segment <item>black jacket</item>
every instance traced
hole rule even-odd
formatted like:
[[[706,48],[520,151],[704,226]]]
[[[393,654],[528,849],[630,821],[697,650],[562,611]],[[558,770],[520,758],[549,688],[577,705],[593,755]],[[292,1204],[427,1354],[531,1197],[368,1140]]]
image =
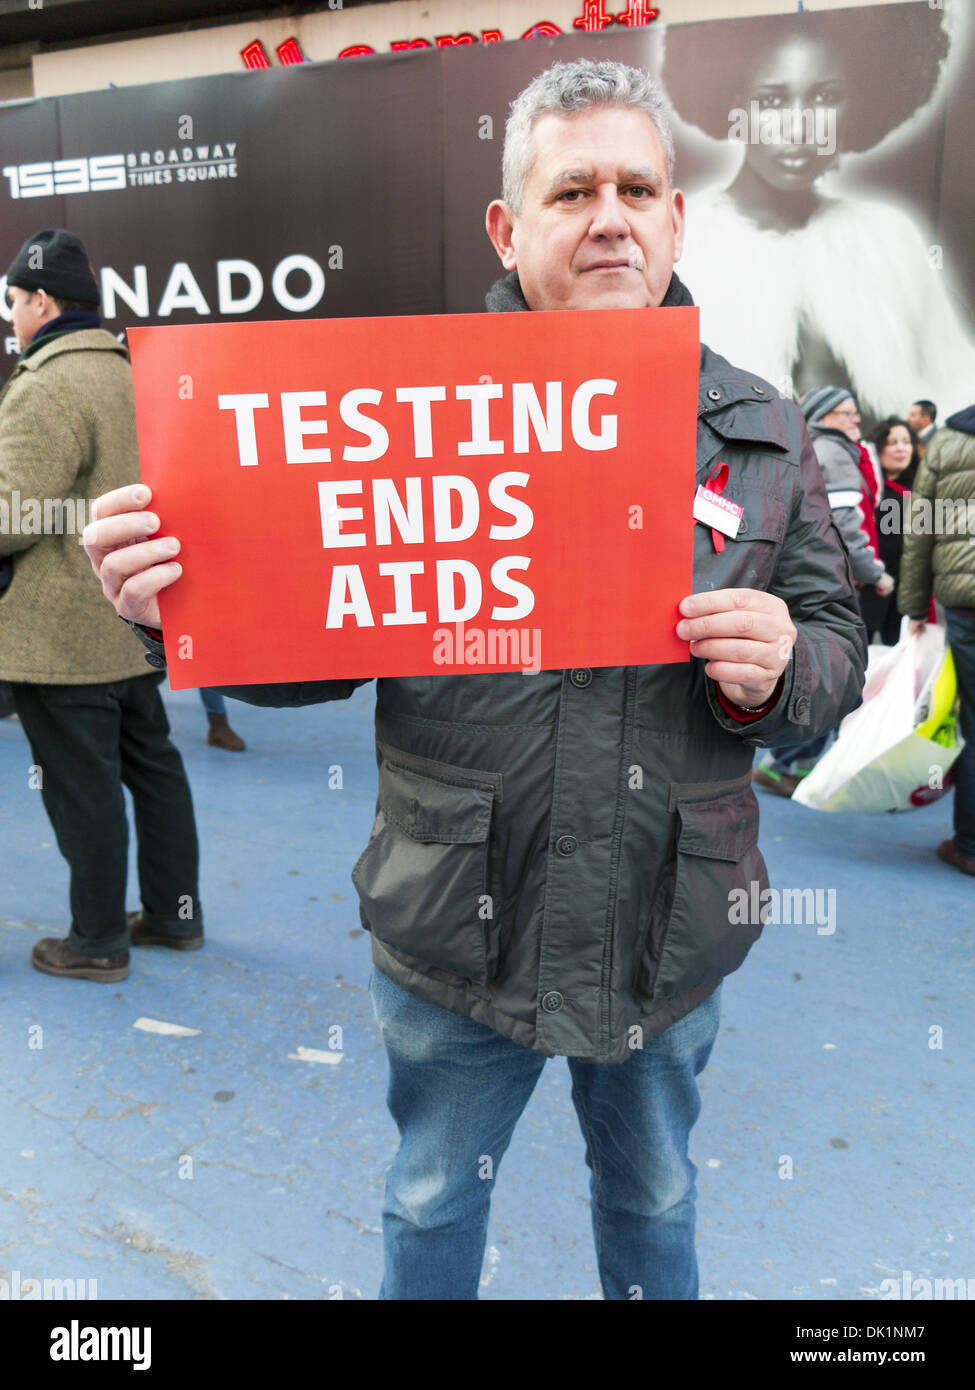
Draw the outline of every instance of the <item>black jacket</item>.
[[[737,723],[722,707],[699,658],[682,665],[386,679],[377,683],[376,725],[379,789],[375,824],[353,872],[376,966],[411,993],[475,1019],[537,1051],[615,1064],[695,1007],[744,959],[762,924],[733,924],[731,891],[769,883],[757,841],[759,813],[749,778],[755,746],[796,742],[827,731],[860,702],[867,648],[846,554],[834,527],[820,471],[800,412],[770,385],[701,346],[696,481],[702,482],[718,456],[731,467],[725,495],[745,508],[740,532],[717,554],[708,528],[695,525],[694,590],[739,586],[768,589],[785,599],[799,634],[777,705],[754,724]],[[336,681],[228,688],[223,693],[259,705],[284,706],[347,698],[362,681]],[[491,293],[490,307],[511,307],[517,279]]]

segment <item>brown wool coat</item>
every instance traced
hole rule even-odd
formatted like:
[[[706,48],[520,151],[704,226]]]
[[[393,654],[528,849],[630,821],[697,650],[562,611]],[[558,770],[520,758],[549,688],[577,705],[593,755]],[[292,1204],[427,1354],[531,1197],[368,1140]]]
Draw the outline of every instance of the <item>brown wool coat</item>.
[[[0,680],[49,684],[94,684],[147,674],[143,647],[104,596],[80,540],[81,529],[90,518],[90,503],[104,492],[140,480],[130,365],[125,348],[104,329],[85,329],[54,338],[18,363],[0,394],[0,555],[13,557],[12,583],[0,600]],[[59,519],[57,499],[65,503]]]

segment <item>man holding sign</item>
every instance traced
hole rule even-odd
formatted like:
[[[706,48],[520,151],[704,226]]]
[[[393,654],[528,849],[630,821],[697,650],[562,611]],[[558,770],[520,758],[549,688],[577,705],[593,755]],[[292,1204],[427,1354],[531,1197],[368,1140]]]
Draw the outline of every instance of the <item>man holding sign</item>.
[[[693,589],[670,620],[684,658],[657,665],[590,666],[522,671],[383,677],[377,688],[378,807],[371,837],[353,872],[373,950],[372,996],[390,1063],[389,1107],[403,1138],[386,1183],[383,1299],[476,1299],[494,1175],[547,1057],[566,1055],[590,1165],[594,1234],[605,1298],[694,1299],[699,1291],[694,1239],[695,1184],[686,1146],[700,1103],[696,1082],[717,1034],[721,979],[741,964],[763,923],[730,921],[734,890],[769,881],[757,843],[758,809],[750,778],[754,747],[816,736],[858,705],[867,648],[849,570],[801,415],[770,386],[701,347],[696,412],[697,495],[688,488],[683,515],[693,534]],[[504,196],[487,209],[487,230],[508,274],[487,296],[494,313],[671,308],[693,304],[673,270],[681,251],[684,203],[672,184],[672,143],[661,98],[645,73],[613,62],[555,64],[514,102],[504,138]],[[177,655],[160,637],[159,593],[180,578],[179,540],[162,536],[145,487],[121,489],[102,498],[85,543],[108,598],[142,636],[156,664]],[[249,702],[280,707],[349,697],[361,678],[226,689]],[[635,524],[654,527],[653,495],[668,488],[654,445],[663,425],[646,422],[646,507],[619,514],[619,544]],[[639,587],[614,599],[642,610],[671,578],[647,565]],[[563,585],[592,584],[593,576],[568,570]],[[592,328],[621,321],[609,313]]]

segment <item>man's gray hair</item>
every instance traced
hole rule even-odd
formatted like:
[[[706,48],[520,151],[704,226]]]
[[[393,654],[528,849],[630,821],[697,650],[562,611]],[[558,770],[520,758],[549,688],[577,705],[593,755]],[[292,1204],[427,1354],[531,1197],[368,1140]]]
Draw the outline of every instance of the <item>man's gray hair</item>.
[[[545,114],[569,116],[600,105],[626,107],[644,111],[657,129],[666,152],[668,184],[673,182],[674,148],[666,100],[661,89],[645,71],[616,61],[581,60],[556,63],[536,77],[512,102],[505,130],[503,157],[503,199],[515,213],[520,213],[525,184],[532,164],[532,131],[536,121]]]

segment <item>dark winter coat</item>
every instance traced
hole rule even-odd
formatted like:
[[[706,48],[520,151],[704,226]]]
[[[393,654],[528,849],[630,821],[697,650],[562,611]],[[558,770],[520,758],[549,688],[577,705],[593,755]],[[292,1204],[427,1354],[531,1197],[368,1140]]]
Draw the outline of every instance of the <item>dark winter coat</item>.
[[[725,495],[745,508],[739,534],[717,553],[708,527],[694,526],[694,589],[749,587],[771,590],[786,600],[798,633],[779,700],[758,722],[740,723],[722,708],[701,659],[671,665],[385,679],[377,683],[378,804],[371,837],[352,872],[376,966],[411,993],[478,1021],[539,1052],[615,1064],[695,1007],[744,959],[762,924],[738,925],[731,891],[769,884],[757,842],[759,813],[750,778],[755,746],[799,742],[831,729],[859,702],[867,650],[847,557],[833,522],[822,478],[801,414],[769,384],[701,346],[696,482],[720,459],[731,468]],[[362,681],[336,681],[228,688],[223,693],[260,705],[285,706],[347,698]],[[514,274],[489,296],[490,308],[526,308]]]
[[[905,535],[898,600],[901,613],[914,617],[924,616],[932,593],[945,607],[975,609],[975,415],[975,405],[954,415],[931,438],[915,479],[911,509],[911,530]]]
[[[883,565],[875,553],[863,524],[861,504],[864,498],[864,486],[860,470],[860,452],[858,446],[841,430],[814,424],[809,428],[813,447],[821,468],[835,522],[849,553],[853,573],[857,582],[863,585],[874,585],[884,572]]]

